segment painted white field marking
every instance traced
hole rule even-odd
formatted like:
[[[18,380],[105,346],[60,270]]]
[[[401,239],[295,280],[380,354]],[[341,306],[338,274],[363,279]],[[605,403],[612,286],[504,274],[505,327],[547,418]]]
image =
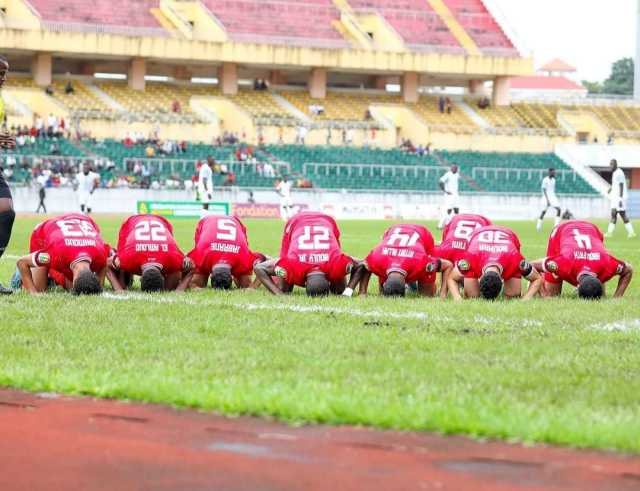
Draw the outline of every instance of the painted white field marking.
[[[9,259],[16,260],[23,256],[21,256],[9,254],[4,254],[2,257],[2,259]]]
[[[101,296],[106,299],[123,301],[130,300],[143,300],[147,302],[175,304],[179,303],[183,304],[192,305],[223,307],[228,307],[243,310],[284,310],[297,313],[325,313],[342,314],[357,317],[370,318],[370,317],[399,319],[434,320],[445,322],[451,321],[451,317],[431,315],[423,312],[410,311],[401,313],[387,312],[379,310],[363,310],[324,306],[320,305],[314,306],[307,306],[284,304],[254,303],[240,303],[204,300],[194,300],[190,298],[173,296],[166,296],[158,297],[141,294],[131,293],[119,294],[105,293]]]
[[[605,324],[597,324],[591,325],[592,329],[611,332],[614,331],[624,332],[635,331],[640,331],[640,319],[631,319],[629,320],[622,320],[609,323]]]

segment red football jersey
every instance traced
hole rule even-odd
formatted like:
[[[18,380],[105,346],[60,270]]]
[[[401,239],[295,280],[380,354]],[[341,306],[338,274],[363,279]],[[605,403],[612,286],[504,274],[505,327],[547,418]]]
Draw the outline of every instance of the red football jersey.
[[[367,269],[379,277],[380,283],[384,283],[390,273],[395,272],[404,273],[406,283],[412,283],[416,281],[433,283],[437,275],[433,272],[427,272],[427,266],[433,262],[434,239],[432,235],[424,226],[411,224],[401,224],[389,227],[385,232],[381,243],[369,253],[366,260]]]
[[[491,225],[491,221],[481,215],[467,214],[461,214],[455,216],[446,226],[443,231],[442,240],[441,244],[437,247],[434,254],[438,257],[448,260],[455,264],[459,260],[464,258],[469,244],[469,240],[475,231],[483,227]]]
[[[487,267],[497,265],[502,272],[502,279],[521,278],[525,260],[520,251],[520,243],[516,234],[511,230],[505,227],[490,225],[476,230],[472,235],[464,258],[457,262],[458,269],[468,278],[480,278]]]
[[[154,264],[160,266],[164,274],[181,272],[184,255],[174,239],[172,226],[164,217],[148,214],[130,216],[120,228],[117,250],[121,270],[133,274],[140,275],[145,264]]]
[[[31,236],[30,245],[34,265],[40,267],[48,267],[50,276],[60,284],[65,284],[61,275],[70,280],[74,279],[71,268],[76,261],[86,259],[90,261],[92,271],[97,273],[105,267],[110,248],[104,243],[100,236],[99,226],[90,218],[81,214],[67,214],[59,217],[47,220],[35,228]]]
[[[354,262],[352,258],[342,253],[340,242],[340,232],[334,219],[327,215],[315,212],[302,212],[290,219],[285,226],[280,256],[276,266],[276,274],[292,285],[305,286],[307,273],[315,270],[324,272],[330,282],[335,283],[343,279],[345,275],[349,273]]]
[[[583,221],[573,220],[559,225],[553,231],[548,242],[547,256],[544,261],[545,275],[545,281],[558,284],[565,281],[577,287],[579,277],[583,274],[591,274],[597,276],[600,281],[604,283],[623,271],[625,263],[610,255],[604,247],[602,232],[593,224]]]
[[[262,259],[262,255],[252,252],[249,247],[246,229],[243,223],[236,216],[206,216],[199,221],[195,233],[195,248],[187,254],[194,262],[199,273],[205,275],[210,275],[213,267],[218,264],[227,264],[231,267],[232,275],[236,277],[247,275],[252,273],[255,261]]]

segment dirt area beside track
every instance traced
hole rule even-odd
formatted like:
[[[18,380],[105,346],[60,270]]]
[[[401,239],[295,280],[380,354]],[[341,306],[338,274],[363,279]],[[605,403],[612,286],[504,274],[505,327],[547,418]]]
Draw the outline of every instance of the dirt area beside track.
[[[463,438],[346,427],[313,426],[293,427],[263,419],[246,417],[230,418],[195,411],[175,410],[167,407],[92,399],[29,394],[12,390],[0,390],[0,489],[4,491],[57,489],[100,490],[202,490],[253,491],[398,489],[453,490],[538,490],[623,491],[640,490],[640,457],[539,446],[529,447],[494,442],[482,443]]]

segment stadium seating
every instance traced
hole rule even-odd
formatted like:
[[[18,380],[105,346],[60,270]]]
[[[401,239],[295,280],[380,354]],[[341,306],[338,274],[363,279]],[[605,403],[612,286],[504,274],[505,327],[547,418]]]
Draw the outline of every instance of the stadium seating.
[[[468,180],[463,180],[461,188],[468,191],[481,191],[501,193],[539,193],[542,178],[549,167],[557,168],[557,192],[568,194],[598,194],[595,190],[554,154],[499,153],[463,152],[451,152],[443,151],[438,153],[446,162],[458,164],[461,172]]]
[[[429,95],[422,95],[417,104],[407,104],[415,112],[433,129],[438,129],[459,134],[465,134],[472,133],[480,129],[473,120],[460,107],[453,103],[451,115],[446,112],[440,113],[438,105],[438,97]]]
[[[349,0],[349,4],[357,12],[377,11],[404,40],[407,45],[414,48],[429,47],[434,50],[455,51],[462,51],[462,47],[444,23],[438,14],[434,11],[426,0]]]
[[[54,80],[52,87],[54,91],[53,97],[58,100],[69,109],[71,113],[78,116],[82,115],[83,119],[100,119],[112,117],[116,112],[89,89],[85,83],[77,80],[71,81],[74,92],[66,95],[65,90],[67,81],[63,80]]]
[[[518,52],[513,45],[500,26],[486,8],[482,0],[444,0],[444,2],[449,8],[461,25],[481,50],[486,54],[492,54],[502,56],[518,56]]]
[[[91,25],[103,32],[118,32],[129,33],[136,32],[146,35],[160,35],[167,34],[151,12],[151,8],[158,8],[159,0],[112,0],[108,2],[96,2],[88,0],[29,0],[30,4],[40,16],[46,25],[52,26],[57,23],[64,24],[67,29],[75,27],[80,30],[89,30]]]
[[[311,1],[293,0],[203,0],[204,4],[216,17],[233,39],[239,41],[281,43],[292,42],[313,46],[349,47],[349,44],[331,23],[340,19],[340,13],[330,0],[315,0]]]
[[[519,117],[525,122],[528,127],[535,128],[559,129],[559,124],[557,118],[557,114],[561,106],[554,104],[526,103],[517,103],[512,105],[513,108]]]
[[[397,95],[379,95],[339,92],[327,92],[326,98],[322,100],[312,99],[307,92],[299,91],[281,91],[280,94],[299,110],[314,120],[324,121],[365,121],[365,115],[371,104],[402,103],[401,98]],[[322,106],[323,112],[319,114],[314,114],[310,108],[315,105]]]

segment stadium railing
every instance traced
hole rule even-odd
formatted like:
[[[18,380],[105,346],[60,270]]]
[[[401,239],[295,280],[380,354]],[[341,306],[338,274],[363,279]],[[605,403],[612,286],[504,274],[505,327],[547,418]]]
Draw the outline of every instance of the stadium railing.
[[[152,165],[163,172],[174,174],[182,172],[186,169],[190,169],[194,175],[196,172],[195,164],[197,160],[191,159],[139,158],[129,157],[122,160],[121,169],[125,170],[138,164]],[[259,162],[253,163],[244,161],[228,160],[216,160],[216,164],[222,164],[226,165],[228,170],[233,172],[241,176],[255,170],[258,165],[264,165],[264,162]],[[290,173],[291,169],[290,163],[276,160],[270,162],[277,174]]]
[[[471,170],[471,175],[474,180],[480,178],[484,179],[507,180],[514,176],[516,180],[526,179],[542,181],[543,177],[548,173],[547,169],[539,168],[518,168],[496,167],[473,167]],[[556,179],[559,181],[566,181],[570,180],[574,182],[578,182],[582,179],[574,170],[556,169]]]

